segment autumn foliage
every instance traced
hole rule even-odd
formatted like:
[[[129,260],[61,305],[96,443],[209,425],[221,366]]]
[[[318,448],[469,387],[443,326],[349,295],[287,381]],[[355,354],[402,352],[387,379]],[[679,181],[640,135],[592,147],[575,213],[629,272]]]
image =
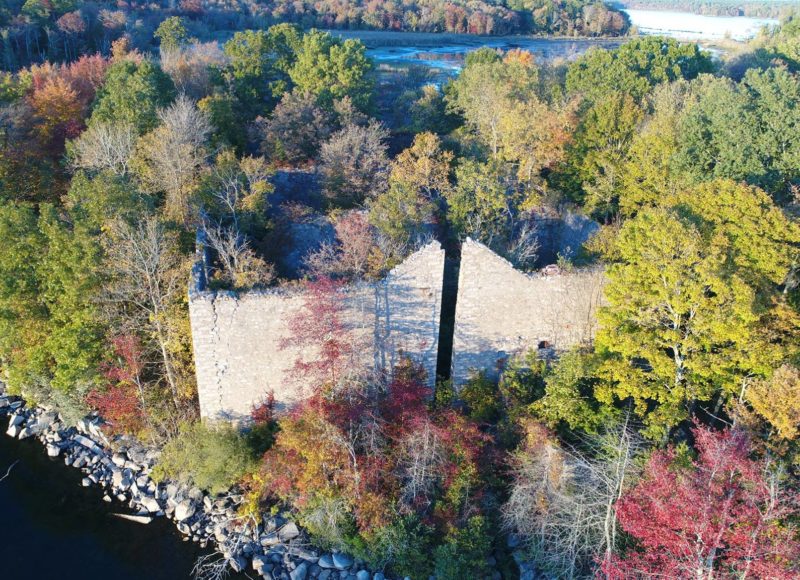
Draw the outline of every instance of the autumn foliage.
[[[782,487],[782,481],[768,461],[751,459],[748,435],[735,429],[718,432],[697,426],[694,430],[698,459],[688,460],[673,448],[655,452],[648,463],[642,480],[619,501],[617,512],[622,528],[636,540],[636,547],[605,565],[603,570],[612,578],[767,578],[784,579],[797,578],[800,573],[800,543],[793,518],[799,499],[796,491]]]
[[[444,534],[479,513],[483,487],[482,478],[489,440],[472,421],[453,410],[431,411],[428,406],[429,389],[424,384],[424,370],[407,361],[398,366],[386,390],[360,386],[328,393],[318,393],[295,407],[280,423],[281,428],[274,447],[266,453],[263,469],[266,493],[297,507],[305,525],[324,543],[345,549],[369,543],[404,517],[412,516]],[[368,551],[365,557],[377,557]]]

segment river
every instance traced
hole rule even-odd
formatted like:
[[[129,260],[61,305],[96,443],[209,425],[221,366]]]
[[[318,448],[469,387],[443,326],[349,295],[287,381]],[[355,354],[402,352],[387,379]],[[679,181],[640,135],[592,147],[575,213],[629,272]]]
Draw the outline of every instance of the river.
[[[0,422],[0,478],[15,461],[19,461],[0,484],[0,560],[2,567],[0,578],[7,580],[56,579],[109,580],[172,580],[190,578],[195,559],[206,552],[194,543],[184,541],[172,522],[159,517],[147,526],[112,517],[112,512],[130,513],[127,507],[116,502],[109,504],[102,501],[103,491],[96,487],[81,488],[82,473],[77,469],[65,466],[61,458],[51,459],[47,457],[43,446],[35,438],[19,441],[6,436],[7,421],[4,417]]]

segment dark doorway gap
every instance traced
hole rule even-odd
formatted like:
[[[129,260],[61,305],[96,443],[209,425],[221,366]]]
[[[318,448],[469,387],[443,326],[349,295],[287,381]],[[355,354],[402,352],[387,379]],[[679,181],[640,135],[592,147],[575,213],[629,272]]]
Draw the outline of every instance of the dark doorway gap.
[[[441,303],[436,376],[437,382],[449,380],[451,376],[454,332],[461,252],[460,244],[457,240],[444,244],[445,254]]]

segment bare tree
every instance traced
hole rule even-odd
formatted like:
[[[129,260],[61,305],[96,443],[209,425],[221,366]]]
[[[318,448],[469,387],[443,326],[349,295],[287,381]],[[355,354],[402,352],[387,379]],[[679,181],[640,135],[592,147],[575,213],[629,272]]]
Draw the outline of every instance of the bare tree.
[[[171,348],[174,332],[171,324],[170,313],[179,294],[183,291],[186,275],[175,235],[167,230],[157,218],[150,215],[134,226],[121,221],[113,224],[106,244],[107,268],[111,279],[106,288],[106,299],[129,327],[141,332],[150,339],[158,358],[157,365],[160,377],[168,386],[176,409],[180,410],[180,381],[177,362]]]
[[[524,269],[530,269],[535,265],[540,247],[537,228],[535,224],[529,220],[524,220],[508,244],[507,253],[512,262],[519,268]]]
[[[440,468],[445,459],[443,446],[435,429],[428,420],[410,433],[401,443],[401,459],[399,463],[399,478],[402,483],[401,492],[401,501],[408,507],[424,505],[430,505],[434,490],[442,475]]]
[[[388,135],[387,130],[377,122],[372,122],[367,127],[354,125],[346,127],[336,133],[322,145],[320,156],[320,169],[322,176],[324,194],[331,200],[344,205],[362,203],[367,197],[378,195],[386,188],[389,163],[384,142]]]
[[[76,169],[87,169],[93,171],[109,170],[117,175],[125,175],[129,172],[130,162],[138,136],[135,127],[128,123],[111,123],[99,122],[92,125],[69,145],[72,167]]]
[[[228,59],[222,50],[218,42],[209,42],[207,43],[199,43],[168,49],[161,48],[160,59],[161,67],[171,78],[179,91],[197,99],[201,99],[211,93],[213,80],[211,72],[213,67],[223,68],[227,63]]]
[[[594,577],[593,565],[610,557],[618,547],[616,504],[625,488],[634,482],[640,470],[637,460],[644,448],[644,442],[628,428],[627,422],[584,440],[584,451],[565,450],[539,425],[530,426],[527,443],[514,459],[514,479],[510,497],[503,509],[503,516],[507,527],[522,537],[536,566],[547,572],[565,578]]]
[[[208,246],[214,250],[221,266],[221,278],[235,288],[247,288],[260,285],[268,285],[274,278],[274,268],[256,255],[242,235],[232,226],[226,228],[218,225],[205,225],[205,233]]]
[[[266,209],[267,203],[266,197],[273,189],[270,179],[274,173],[272,168],[264,157],[245,157],[239,160],[232,151],[223,151],[218,155],[212,171],[212,176],[215,182],[212,191],[212,196],[230,220],[238,231],[248,224],[240,224],[241,213],[258,214],[263,214]]]
[[[210,121],[205,113],[199,110],[191,99],[182,94],[173,104],[159,112],[160,126],[140,140],[138,147],[137,173],[144,188],[153,192],[165,192],[167,196],[166,203],[167,214],[171,217],[186,223],[189,217],[191,199],[207,157],[206,145],[211,129]]]

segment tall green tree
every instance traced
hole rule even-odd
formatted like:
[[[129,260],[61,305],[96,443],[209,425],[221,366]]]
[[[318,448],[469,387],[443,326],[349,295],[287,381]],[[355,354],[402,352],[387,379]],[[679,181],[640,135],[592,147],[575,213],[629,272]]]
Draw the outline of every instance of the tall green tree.
[[[643,210],[621,227],[614,249],[615,261],[608,269],[607,304],[599,313],[601,327],[597,337],[597,350],[605,359],[601,369],[607,381],[594,392],[600,401],[607,404],[631,398],[647,424],[650,436],[660,436],[694,412],[699,404],[709,405],[716,396],[721,402],[740,393],[746,377],[768,374],[784,355],[780,346],[762,340],[761,326],[768,318],[768,310],[798,255],[800,232],[796,224],[788,220],[763,191],[724,180],[695,188],[664,201],[661,207]]]
[[[304,36],[297,52],[297,59],[289,73],[292,80],[301,92],[307,92],[315,95],[323,106],[332,107],[333,101],[349,97],[355,107],[362,111],[366,111],[371,107],[373,89],[372,62],[366,55],[366,48],[359,40],[349,39],[342,42],[325,32],[313,30]]]
[[[170,103],[176,94],[173,82],[161,69],[157,64],[147,60],[139,63],[127,59],[113,64],[108,70],[105,84],[97,93],[89,125],[96,122],[129,123],[136,127],[141,134],[154,128],[158,123],[157,111]]]
[[[648,36],[631,40],[612,50],[597,48],[588,51],[569,66],[566,79],[567,90],[571,93],[580,93],[593,102],[601,100],[607,95],[616,92],[627,93],[637,102],[658,84],[683,79],[692,79],[702,73],[713,71],[713,66],[710,55],[694,43],[681,43],[676,40],[657,36]]]

